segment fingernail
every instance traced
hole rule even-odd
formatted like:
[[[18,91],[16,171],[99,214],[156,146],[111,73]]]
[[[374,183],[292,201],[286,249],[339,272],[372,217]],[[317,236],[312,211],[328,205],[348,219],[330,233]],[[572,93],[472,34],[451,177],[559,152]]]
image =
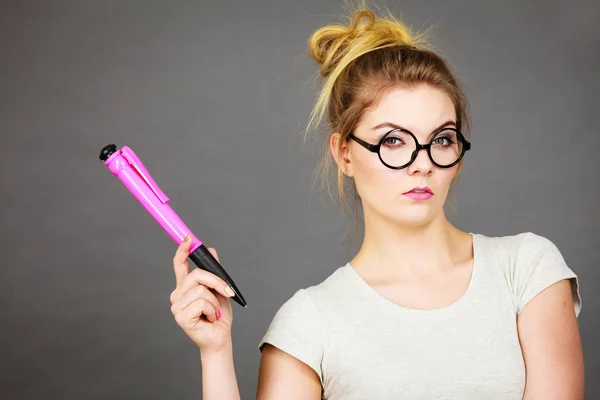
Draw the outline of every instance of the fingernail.
[[[191,234],[187,234],[189,235],[186,235],[183,241],[183,242],[187,242],[188,240],[191,236]]]
[[[234,296],[235,294],[235,292],[227,285],[226,284],[225,289],[226,293],[230,295],[230,296]]]

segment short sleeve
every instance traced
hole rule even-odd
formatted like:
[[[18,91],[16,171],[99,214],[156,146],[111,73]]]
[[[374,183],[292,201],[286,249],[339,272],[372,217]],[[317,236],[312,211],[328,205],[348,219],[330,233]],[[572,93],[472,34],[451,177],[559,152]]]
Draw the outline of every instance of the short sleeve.
[[[324,325],[318,310],[306,289],[300,289],[288,300],[282,305],[275,315],[266,333],[257,347],[262,352],[263,344],[268,343],[291,355],[311,367],[318,375],[323,383],[322,363],[326,346],[326,333]]]
[[[513,262],[511,274],[512,288],[517,314],[519,314],[534,297],[548,287],[561,280],[566,279],[570,281],[575,313],[578,317],[581,309],[581,299],[579,291],[579,282],[577,276],[566,263],[560,251],[552,241],[540,235],[531,232],[527,232],[516,236],[519,240],[516,255]]]

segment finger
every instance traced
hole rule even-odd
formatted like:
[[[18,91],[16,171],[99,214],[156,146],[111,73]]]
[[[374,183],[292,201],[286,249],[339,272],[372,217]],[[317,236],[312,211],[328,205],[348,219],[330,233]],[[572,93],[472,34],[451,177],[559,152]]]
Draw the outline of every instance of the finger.
[[[212,293],[210,289],[202,285],[198,285],[190,290],[174,304],[176,311],[180,311],[186,308],[195,301],[199,299],[204,299],[210,303],[216,309],[220,308],[220,304],[216,296]]]
[[[218,254],[216,250],[217,249],[215,249],[211,247],[208,248],[209,251],[218,262],[220,262]]]
[[[234,295],[232,290],[229,294],[226,288],[231,289],[226,282],[216,275],[200,268],[196,268],[186,276],[184,278],[178,289],[182,294],[199,284],[204,285],[219,292],[221,294],[226,297],[233,297]]]
[[[189,305],[186,309],[182,310],[179,314],[184,322],[186,322],[190,325],[197,323],[199,318],[204,314],[210,322],[214,322],[216,319],[216,309],[210,303],[203,299],[198,299]]]
[[[192,241],[190,235],[187,235],[177,249],[175,255],[173,259],[173,263],[177,287],[181,284],[186,276],[190,273],[189,263],[187,261],[189,254],[189,250],[191,246]]]

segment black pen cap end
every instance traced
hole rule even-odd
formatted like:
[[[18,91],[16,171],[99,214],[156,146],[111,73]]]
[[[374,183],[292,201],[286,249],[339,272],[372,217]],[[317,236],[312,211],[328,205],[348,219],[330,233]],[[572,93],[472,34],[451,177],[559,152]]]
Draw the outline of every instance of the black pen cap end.
[[[99,158],[100,160],[105,161],[117,150],[117,146],[114,144],[108,144],[102,148]]]

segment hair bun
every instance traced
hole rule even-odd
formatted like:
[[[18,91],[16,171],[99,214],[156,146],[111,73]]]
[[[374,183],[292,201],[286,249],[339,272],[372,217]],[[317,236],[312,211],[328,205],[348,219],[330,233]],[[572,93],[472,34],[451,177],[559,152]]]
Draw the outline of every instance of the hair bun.
[[[348,25],[333,24],[321,27],[312,34],[308,42],[309,54],[320,66],[320,75],[326,78],[335,67],[341,58],[353,47],[349,44],[361,42],[360,46],[355,47],[362,49],[362,54],[367,51],[392,45],[402,45],[415,47],[415,40],[410,30],[406,25],[392,17],[388,19],[379,18],[369,9],[363,8],[354,12],[350,17]]]

